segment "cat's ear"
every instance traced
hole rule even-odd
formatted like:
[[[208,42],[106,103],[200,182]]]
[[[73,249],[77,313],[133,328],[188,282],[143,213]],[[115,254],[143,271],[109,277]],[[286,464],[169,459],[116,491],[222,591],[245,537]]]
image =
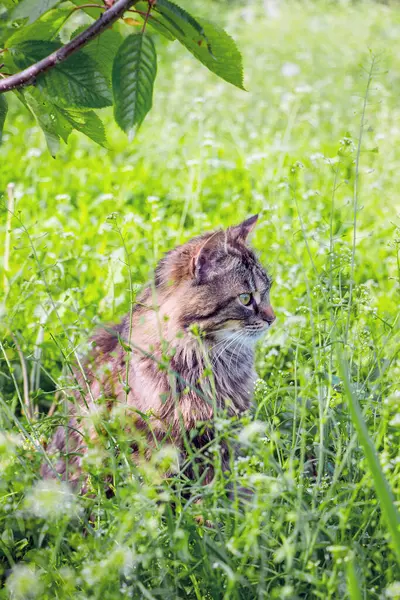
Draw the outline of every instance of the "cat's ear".
[[[221,240],[226,237],[223,231],[217,231],[204,241],[200,246],[195,249],[195,252],[191,259],[190,268],[190,272],[193,278],[199,283],[204,282],[213,270],[220,245],[221,245]]]
[[[229,236],[231,240],[238,241],[246,242],[249,235],[254,228],[257,222],[258,218],[258,214],[256,214],[251,217],[247,219],[240,224],[236,226],[230,227],[228,230]]]

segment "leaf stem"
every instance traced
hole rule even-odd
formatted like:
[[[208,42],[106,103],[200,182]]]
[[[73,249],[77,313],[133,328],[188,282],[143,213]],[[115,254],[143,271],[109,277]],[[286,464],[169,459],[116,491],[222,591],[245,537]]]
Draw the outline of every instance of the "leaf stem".
[[[154,2],[152,0],[148,0],[148,8],[145,15],[144,20],[144,21],[141,33],[144,33],[146,28],[147,24],[150,14],[152,7]]]
[[[71,14],[75,12],[75,11],[82,10],[86,8],[97,8],[101,10],[106,10],[106,8],[104,5],[100,4],[88,3],[89,4],[85,4],[78,6],[74,7],[71,11]]]

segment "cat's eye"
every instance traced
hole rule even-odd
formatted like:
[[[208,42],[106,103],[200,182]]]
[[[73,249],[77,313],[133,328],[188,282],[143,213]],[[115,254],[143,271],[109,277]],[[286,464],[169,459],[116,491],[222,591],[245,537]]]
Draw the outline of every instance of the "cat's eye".
[[[239,299],[242,304],[246,306],[248,306],[251,304],[252,300],[252,294],[248,293],[243,293],[239,295]]]

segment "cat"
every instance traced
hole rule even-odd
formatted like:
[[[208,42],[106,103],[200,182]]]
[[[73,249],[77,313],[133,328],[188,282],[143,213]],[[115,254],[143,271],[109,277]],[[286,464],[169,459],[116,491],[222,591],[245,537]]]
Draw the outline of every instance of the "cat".
[[[76,376],[82,390],[71,410],[69,428],[59,426],[47,450],[50,455],[59,454],[53,470],[46,463],[42,468],[43,477],[54,477],[55,472],[75,486],[85,487],[82,481],[82,457],[88,449],[81,429],[94,441],[97,435],[95,427],[85,425],[102,405],[109,411],[119,403],[130,408],[131,421],[127,428],[141,430],[148,439],[148,454],[157,442],[169,441],[185,456],[185,435],[198,450],[212,439],[212,421],[216,412],[223,410],[229,415],[241,415],[250,408],[255,379],[254,362],[255,343],[274,322],[275,316],[270,301],[271,279],[248,244],[248,236],[256,224],[259,215],[255,215],[240,224],[227,229],[205,233],[170,251],[158,263],[152,284],[147,285],[129,314],[116,326],[100,330],[92,339],[93,348],[81,371],[77,371]],[[211,424],[201,435],[189,435],[203,422]],[[204,475],[204,484],[212,481],[214,471],[210,467]],[[228,468],[229,458],[226,448],[221,449],[224,468]],[[133,458],[137,449],[132,442]],[[188,475],[194,477],[193,468]]]

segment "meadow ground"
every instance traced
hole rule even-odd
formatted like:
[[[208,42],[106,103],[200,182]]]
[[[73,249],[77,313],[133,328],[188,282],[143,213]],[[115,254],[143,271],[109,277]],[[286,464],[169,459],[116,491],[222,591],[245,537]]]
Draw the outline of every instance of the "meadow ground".
[[[54,161],[47,152],[40,130],[14,105],[1,151],[0,189],[3,194],[9,181],[15,183],[16,210],[11,222],[9,271],[0,305],[2,337],[0,364],[0,577],[5,584],[0,598],[78,599],[157,598],[230,599],[278,598],[367,599],[400,598],[400,574],[366,461],[352,425],[337,365],[336,348],[346,353],[350,375],[384,471],[399,502],[400,497],[399,422],[399,347],[400,25],[400,7],[373,3],[293,2],[274,5],[251,2],[197,2],[192,11],[225,25],[243,51],[247,94],[217,80],[176,44],[159,43],[159,69],[153,109],[135,140],[130,141],[113,125],[108,128],[111,151],[104,150],[77,134]],[[67,366],[76,348],[83,353],[87,337],[99,323],[113,321],[128,311],[130,301],[163,252],[205,230],[231,224],[260,211],[254,244],[275,279],[271,297],[278,320],[257,351],[256,425],[248,418],[240,438],[247,452],[234,467],[233,480],[250,480],[256,492],[244,509],[225,497],[222,473],[211,488],[201,491],[203,504],[193,505],[201,490],[194,485],[189,499],[182,480],[162,482],[161,470],[173,457],[165,451],[139,470],[123,459],[126,442],[118,430],[118,418],[110,422],[108,442],[87,455],[92,488],[90,497],[76,498],[63,489],[44,490],[39,480],[40,445],[63,418],[64,402],[48,417],[57,388],[68,392]],[[101,477],[112,468],[116,495],[107,499]],[[222,418],[216,423],[219,438],[236,436],[233,425]],[[29,421],[20,407],[28,394],[40,413]],[[0,237],[5,246],[7,213],[2,195]],[[215,526],[199,525],[193,517],[201,512]],[[116,442],[120,448],[120,460],[113,459]],[[218,466],[218,447],[210,449]]]

